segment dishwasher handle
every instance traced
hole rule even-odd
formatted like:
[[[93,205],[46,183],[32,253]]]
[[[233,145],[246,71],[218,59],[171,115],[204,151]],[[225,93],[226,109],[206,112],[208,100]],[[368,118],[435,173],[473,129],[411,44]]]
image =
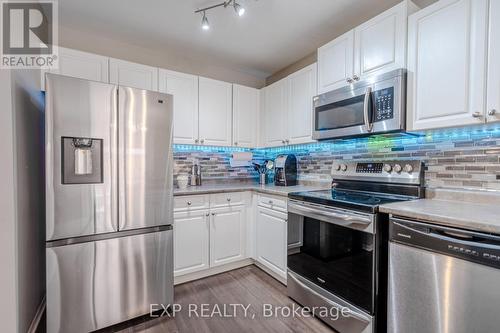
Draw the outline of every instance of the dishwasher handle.
[[[452,256],[490,266],[500,268],[500,237],[495,235],[434,225],[417,221],[412,221],[404,219],[391,217],[390,221],[389,232],[389,238],[391,242],[395,242],[419,248]]]

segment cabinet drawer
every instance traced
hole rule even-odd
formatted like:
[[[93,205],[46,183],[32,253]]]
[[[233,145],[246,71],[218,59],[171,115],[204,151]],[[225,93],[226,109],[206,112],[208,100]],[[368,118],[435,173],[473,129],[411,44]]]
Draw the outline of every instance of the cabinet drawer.
[[[274,196],[266,195],[259,195],[259,199],[258,203],[260,206],[272,209],[279,210],[286,212],[287,210],[287,199]]]
[[[243,205],[244,203],[244,193],[242,192],[232,192],[230,193],[226,193],[212,194],[210,197],[210,207],[214,208],[217,207],[226,207],[230,206]]]
[[[197,195],[193,196],[182,196],[174,197],[174,211],[184,211],[202,209],[209,208],[209,195]]]

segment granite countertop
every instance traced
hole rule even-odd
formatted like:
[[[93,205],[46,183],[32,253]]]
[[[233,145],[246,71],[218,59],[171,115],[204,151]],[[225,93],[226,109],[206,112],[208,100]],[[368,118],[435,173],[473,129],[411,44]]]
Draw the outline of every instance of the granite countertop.
[[[411,201],[390,203],[379,206],[379,211],[403,217],[416,219],[430,222],[436,224],[482,232],[500,234],[500,196],[492,199],[491,193],[481,199],[482,194],[462,191],[457,194],[450,196],[436,196],[433,198],[422,199]]]
[[[288,196],[288,193],[304,191],[308,191],[319,190],[328,188],[328,184],[320,185],[300,185],[284,187],[285,186],[276,186],[273,184],[268,184],[264,185],[243,183],[241,184],[237,183],[233,184],[227,183],[229,184],[210,184],[199,186],[189,186],[185,189],[174,189],[174,196],[220,193],[247,191],[256,191],[256,192],[282,196]]]

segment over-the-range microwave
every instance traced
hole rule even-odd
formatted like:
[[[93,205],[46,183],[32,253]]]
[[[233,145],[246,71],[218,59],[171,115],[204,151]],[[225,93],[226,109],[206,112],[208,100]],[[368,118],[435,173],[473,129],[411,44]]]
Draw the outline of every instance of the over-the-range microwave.
[[[313,139],[320,140],[363,135],[404,131],[406,120],[406,70],[399,69],[380,75],[371,77],[342,88],[316,96],[313,100]]]

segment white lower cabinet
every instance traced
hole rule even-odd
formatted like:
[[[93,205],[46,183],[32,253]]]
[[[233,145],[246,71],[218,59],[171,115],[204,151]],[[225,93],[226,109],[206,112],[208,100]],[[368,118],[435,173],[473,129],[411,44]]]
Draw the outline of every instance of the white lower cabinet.
[[[209,268],[209,215],[208,211],[203,210],[174,213],[174,275],[177,276],[204,270]]]
[[[210,235],[210,266],[214,267],[244,259],[245,255],[245,207],[241,206],[225,208],[215,209],[211,210]]]
[[[256,222],[256,259],[259,263],[278,275],[281,279],[286,279],[287,241],[287,213],[259,206],[257,207]]]

